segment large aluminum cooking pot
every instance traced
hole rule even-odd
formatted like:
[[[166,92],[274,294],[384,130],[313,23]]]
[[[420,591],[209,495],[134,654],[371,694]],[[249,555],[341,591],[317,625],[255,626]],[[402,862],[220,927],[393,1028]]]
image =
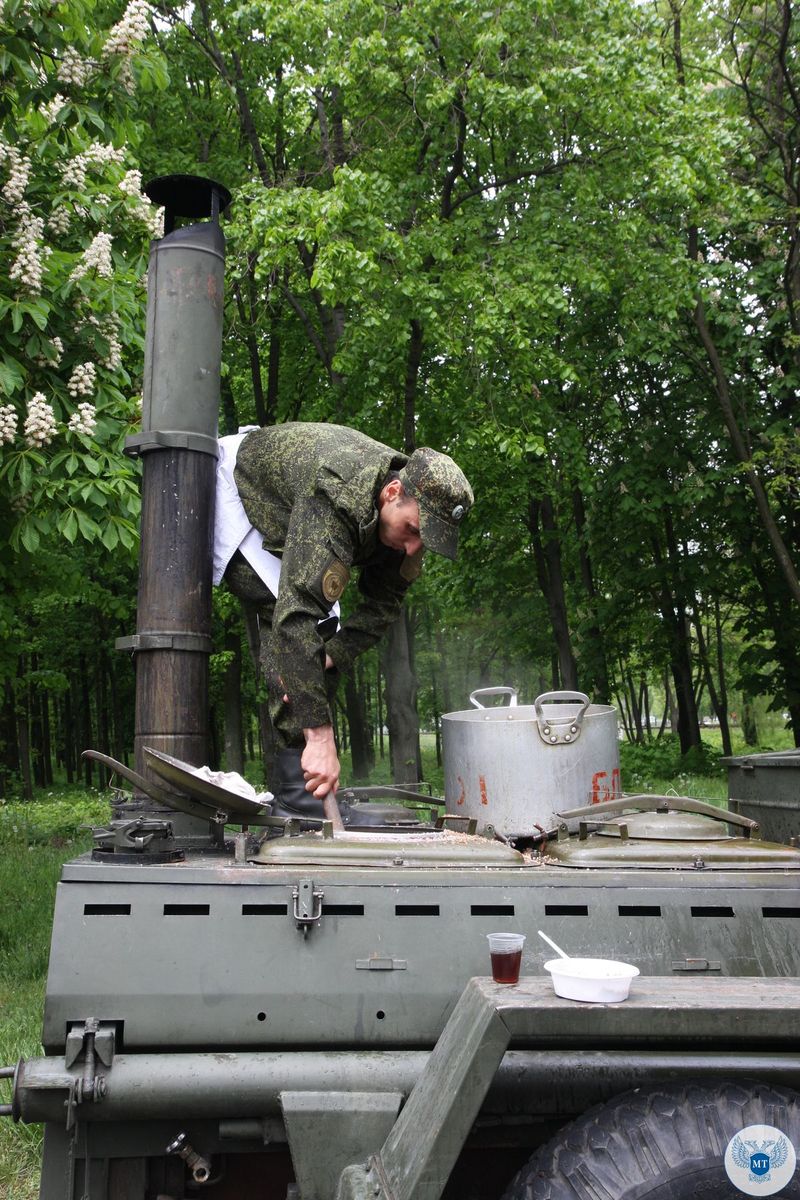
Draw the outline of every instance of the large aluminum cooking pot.
[[[503,835],[532,835],[557,828],[559,811],[614,798],[621,794],[616,710],[612,706],[593,704],[584,693],[569,691],[548,692],[538,696],[532,705],[518,706],[517,690],[509,686],[478,689],[469,696],[474,709],[445,714],[442,719],[442,737],[447,813],[477,818],[480,824],[492,823]],[[508,704],[484,708],[480,701],[490,695],[508,698]]]

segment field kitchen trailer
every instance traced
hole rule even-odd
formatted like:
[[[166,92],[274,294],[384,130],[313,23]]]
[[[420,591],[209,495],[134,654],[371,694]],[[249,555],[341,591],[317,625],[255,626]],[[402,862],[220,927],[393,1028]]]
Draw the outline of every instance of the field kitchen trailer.
[[[45,1125],[41,1200],[523,1200],[720,1200],[741,1194],[800,1198],[795,1156],[800,1139],[800,852],[794,844],[761,841],[756,820],[684,798],[620,795],[614,711],[574,693],[550,695],[524,706],[504,687],[499,708],[476,692],[473,708],[444,717],[445,801],[411,795],[407,820],[389,822],[380,832],[342,832],[328,819],[306,833],[197,770],[207,761],[207,689],[211,623],[211,549],[225,243],[218,219],[230,197],[218,183],[179,176],[153,181],[148,194],[167,209],[164,238],[153,244],[149,275],[143,428],[130,442],[143,461],[143,513],[137,631],[123,643],[136,657],[135,768],[111,764],[134,788],[117,795],[109,827],[95,831],[95,849],[64,866],[57,892],[43,1028],[44,1056],[3,1070],[12,1088],[5,1116]],[[541,928],[574,955],[623,959],[641,970],[625,1002],[596,1005],[558,998],[541,964],[551,955],[535,935]],[[491,982],[486,934],[500,929],[527,934],[519,985]]]

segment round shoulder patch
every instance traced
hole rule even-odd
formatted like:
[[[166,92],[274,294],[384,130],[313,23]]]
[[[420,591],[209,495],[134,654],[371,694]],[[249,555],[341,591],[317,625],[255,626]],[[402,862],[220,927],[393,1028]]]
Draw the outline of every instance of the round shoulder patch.
[[[742,1129],[729,1141],[724,1157],[725,1170],[732,1183],[739,1191],[751,1196],[769,1196],[783,1189],[794,1175],[796,1164],[796,1154],[791,1141],[780,1129],[767,1125],[752,1125]]]
[[[322,579],[322,590],[325,600],[331,603],[339,600],[348,582],[350,573],[347,567],[338,560],[334,559],[325,569]]]

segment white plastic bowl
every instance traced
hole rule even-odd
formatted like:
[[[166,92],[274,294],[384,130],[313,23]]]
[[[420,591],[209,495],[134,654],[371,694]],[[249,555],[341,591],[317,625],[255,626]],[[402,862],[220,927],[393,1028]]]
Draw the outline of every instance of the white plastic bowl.
[[[639,969],[631,964],[612,960],[588,958],[555,958],[544,963],[544,967],[551,975],[555,993],[564,998],[583,1001],[609,1003],[623,1001],[628,997],[632,979],[640,974]]]

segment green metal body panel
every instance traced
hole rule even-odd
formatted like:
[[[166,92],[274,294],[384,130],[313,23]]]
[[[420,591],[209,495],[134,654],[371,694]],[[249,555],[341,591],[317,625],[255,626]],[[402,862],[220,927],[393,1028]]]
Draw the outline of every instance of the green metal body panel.
[[[46,1122],[41,1200],[87,1194],[91,1200],[189,1200],[191,1167],[165,1150],[180,1133],[209,1170],[226,1172],[208,1193],[212,1200],[440,1200],[485,1200],[498,1195],[523,1159],[565,1121],[626,1090],[676,1078],[753,1079],[800,1088],[800,868],[796,851],[745,842],[763,860],[747,863],[737,837],[710,837],[705,864],[692,841],[648,839],[641,846],[661,846],[652,865],[636,865],[636,838],[590,835],[550,843],[545,857],[477,837],[451,834],[277,838],[248,859],[243,836],[222,850],[190,851],[183,863],[96,861],[89,854],[65,865],[57,893],[43,1037],[47,1057],[24,1064],[17,1079],[21,1119]],[[623,958],[641,969],[629,1002],[619,1006],[583,1005],[556,998],[542,964],[552,954],[535,934],[543,928],[574,955]],[[478,979],[490,970],[486,934],[499,928],[526,933],[521,984],[507,990]],[[586,850],[611,857],[599,868],[575,864]],[[94,1028],[94,1067],[87,1071],[86,1036]]]
[[[487,933],[500,927],[527,934],[522,972],[539,976],[550,953],[534,932],[543,927],[573,954],[624,958],[648,975],[673,975],[699,970],[727,976],[800,976],[800,871],[580,871],[549,865],[502,868],[419,868],[271,867],[241,864],[208,855],[177,866],[104,864],[85,858],[66,865],[57,895],[43,1037],[48,1054],[62,1051],[67,1029],[91,1016],[118,1026],[124,1049],[202,1047],[428,1047],[434,1044],[468,978],[488,972]],[[321,893],[321,918],[304,933],[293,918],[293,892],[305,878]]]
[[[800,840],[800,749],[782,752],[747,755],[720,760],[728,766],[728,787],[729,805],[732,810],[759,822],[764,837],[779,842],[788,843],[792,838]]]

